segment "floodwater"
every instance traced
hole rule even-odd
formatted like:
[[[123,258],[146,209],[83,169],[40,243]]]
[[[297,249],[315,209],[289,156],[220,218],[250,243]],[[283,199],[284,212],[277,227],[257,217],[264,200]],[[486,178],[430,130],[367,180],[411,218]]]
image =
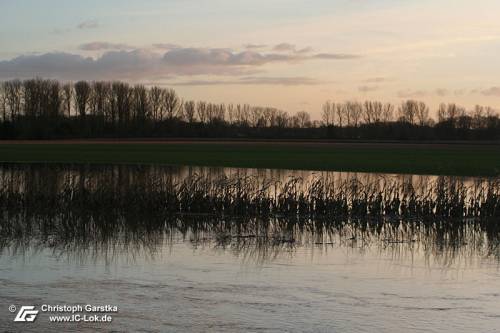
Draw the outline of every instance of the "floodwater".
[[[21,197],[23,205],[4,206],[0,222],[0,330],[29,332],[54,331],[221,332],[344,332],[500,332],[500,222],[494,213],[486,222],[468,217],[459,221],[437,218],[432,221],[410,217],[386,219],[344,217],[337,221],[285,216],[162,216],[161,223],[154,221],[155,213],[145,212],[140,216],[88,212],[75,206],[65,215],[60,213],[54,194],[64,191],[66,182],[83,182],[89,188],[141,183],[154,176],[169,182],[200,174],[249,174],[272,179],[286,179],[290,172],[198,168],[83,167],[79,166],[3,165],[0,169],[0,183],[5,193],[32,193],[37,199]],[[34,322],[13,322],[17,312],[9,313],[9,306],[34,306],[38,310],[43,305],[116,305],[118,309],[110,323],[50,323],[49,316],[55,313],[40,312]],[[423,187],[439,179],[426,176],[407,176],[363,174],[329,173],[320,176],[374,183],[389,178]],[[487,188],[493,179],[453,179],[472,188]],[[291,172],[294,176],[305,178],[318,176],[305,172]]]

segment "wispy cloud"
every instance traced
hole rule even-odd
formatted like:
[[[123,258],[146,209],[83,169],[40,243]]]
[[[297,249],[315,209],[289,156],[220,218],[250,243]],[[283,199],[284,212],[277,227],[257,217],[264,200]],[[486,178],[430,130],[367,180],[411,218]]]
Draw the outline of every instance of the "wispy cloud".
[[[500,97],[500,87],[493,87],[486,89],[474,89],[470,90],[466,89],[458,89],[452,90],[444,88],[437,88],[433,90],[412,90],[410,89],[398,91],[398,97],[403,98],[421,98],[434,95],[440,97],[444,97],[452,95],[457,96],[463,96],[468,93],[473,94],[481,94],[487,96],[494,96],[497,92]]]
[[[369,83],[380,83],[389,81],[389,79],[385,77],[372,77],[374,78],[369,78],[364,81],[364,82]]]
[[[424,97],[428,95],[427,91],[423,90],[414,90],[408,89],[406,90],[402,90],[397,93],[398,97],[403,98],[419,98]]]
[[[295,45],[287,43],[281,43],[273,47],[273,51],[279,51],[277,52],[284,51],[294,51],[295,49]]]
[[[99,27],[100,27],[100,23],[96,20],[87,20],[79,23],[75,26],[69,27],[59,27],[55,28],[50,31],[51,34],[60,35],[64,34],[69,33],[75,30],[80,30],[95,29]]]
[[[67,28],[55,28],[50,31],[53,34],[57,35],[61,35],[67,33],[71,31],[71,29]]]
[[[312,52],[314,50],[310,47],[300,48],[299,50],[295,44],[285,43],[281,43],[276,45],[272,48],[273,51],[278,52],[287,52],[303,54]]]
[[[181,46],[177,44],[169,43],[156,43],[151,45],[156,49],[169,50],[179,48],[181,48]]]
[[[267,48],[267,45],[265,44],[245,44],[244,47],[246,49],[252,50],[257,49],[262,49]]]
[[[493,87],[489,87],[491,88],[484,89],[480,91],[482,95],[487,96],[499,96],[500,98],[500,87],[495,86]]]
[[[380,88],[377,86],[369,86],[366,85],[358,87],[358,91],[364,93],[366,93],[378,90]]]
[[[318,59],[333,60],[353,59],[361,58],[361,56],[356,54],[333,53],[319,53],[321,54],[316,54],[311,57]]]
[[[120,43],[100,42],[92,42],[88,43],[82,44],[78,47],[80,50],[89,51],[110,50],[121,50],[134,49],[134,47],[130,45]]]
[[[173,83],[173,85],[188,86],[201,86],[224,85],[282,85],[286,86],[309,85],[316,85],[325,83],[325,82],[310,78],[306,77],[243,77],[236,80],[195,80]]]
[[[99,27],[100,25],[98,21],[96,20],[87,20],[78,24],[77,27],[79,29],[83,29],[81,30],[88,29],[94,29]]]
[[[439,97],[444,97],[450,94],[449,90],[443,88],[439,88],[435,90],[436,95],[441,96]]]

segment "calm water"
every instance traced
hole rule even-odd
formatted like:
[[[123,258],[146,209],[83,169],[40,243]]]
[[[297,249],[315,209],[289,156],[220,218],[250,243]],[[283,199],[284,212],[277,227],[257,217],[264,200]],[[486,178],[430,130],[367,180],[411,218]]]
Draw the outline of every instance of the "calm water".
[[[269,179],[285,179],[291,175],[307,179],[318,176],[305,172],[188,168],[90,167],[60,166],[56,167],[3,165],[0,169],[0,185],[8,193],[37,193],[36,200],[24,200],[22,206],[9,205],[0,216],[0,330],[21,331],[95,331],[192,332],[288,331],[326,332],[339,331],[362,332],[392,332],[411,331],[434,332],[500,332],[500,235],[495,216],[485,221],[469,218],[451,222],[447,219],[423,220],[411,218],[383,219],[344,217],[337,220],[317,220],[307,217],[274,216],[265,218],[245,216],[169,216],[153,222],[155,213],[143,212],[147,222],[138,216],[110,214],[73,210],[67,215],[53,214],[54,194],[63,191],[67,182],[83,183],[85,187],[119,186],[121,191],[136,183],[145,184],[151,179],[173,182],[201,173],[216,178],[222,175],[248,175]],[[42,304],[111,304],[120,307],[111,324],[48,323],[48,313],[41,313],[34,323],[13,323],[15,313],[10,313],[7,307]],[[440,181],[439,177],[335,173],[322,173],[321,177],[368,183],[386,184],[388,179],[409,184],[425,194],[430,183]],[[469,188],[487,188],[493,179],[446,179]]]

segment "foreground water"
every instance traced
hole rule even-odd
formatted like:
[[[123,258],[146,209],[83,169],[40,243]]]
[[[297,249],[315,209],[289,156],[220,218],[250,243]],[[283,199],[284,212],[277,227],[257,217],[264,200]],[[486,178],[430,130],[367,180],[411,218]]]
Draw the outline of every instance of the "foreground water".
[[[491,332],[500,330],[500,236],[495,212],[487,221],[470,218],[455,220],[441,217],[417,219],[410,217],[360,217],[350,214],[337,220],[295,216],[270,216],[266,218],[238,216],[171,216],[152,222],[150,212],[144,212],[146,223],[129,211],[125,214],[88,213],[83,206],[79,211],[71,204],[71,215],[63,215],[46,206],[57,202],[52,195],[40,195],[39,188],[46,189],[46,193],[57,193],[65,188],[61,184],[68,174],[83,175],[73,167],[48,168],[42,166],[20,167],[4,166],[2,184],[13,191],[38,193],[37,200],[24,200],[24,206],[5,208],[1,217],[0,268],[0,331],[93,331],[192,332],[286,331],[309,332],[349,331],[354,332],[399,332],[404,331],[443,332]],[[33,305],[37,307],[43,304],[107,304],[119,306],[111,323],[50,323],[48,313],[40,313],[34,323],[12,322],[16,314],[8,311],[9,306]],[[85,169],[86,186],[98,186],[111,174],[117,174],[116,168],[107,167],[106,172]],[[143,181],[151,175],[132,168],[119,177],[121,183]],[[491,180],[459,178],[458,182],[481,187]],[[380,175],[355,175],[361,181],[380,179]],[[413,182],[428,184],[417,176],[405,176]],[[329,174],[338,178],[355,176],[343,174]],[[234,170],[217,170],[208,173],[234,172]],[[191,172],[182,168],[182,174]]]
[[[280,251],[264,259],[230,249],[196,248],[183,242],[176,242],[160,248],[153,254],[144,249],[133,253],[115,253],[109,257],[73,253],[69,254],[54,253],[48,249],[20,254],[4,253],[0,259],[1,266],[0,295],[2,310],[0,314],[1,329],[14,329],[37,332],[45,330],[84,331],[99,328],[105,331],[150,331],[173,332],[186,331],[205,332],[270,331],[324,332],[339,331],[366,332],[382,331],[387,332],[415,331],[436,332],[491,332],[500,329],[500,273],[498,260],[484,257],[464,256],[448,261],[442,258],[425,257],[420,251],[377,250],[338,246],[299,247]],[[13,315],[6,310],[9,304],[24,305],[55,304],[112,304],[120,307],[111,324],[49,324],[46,315],[41,315],[34,324],[12,323]]]

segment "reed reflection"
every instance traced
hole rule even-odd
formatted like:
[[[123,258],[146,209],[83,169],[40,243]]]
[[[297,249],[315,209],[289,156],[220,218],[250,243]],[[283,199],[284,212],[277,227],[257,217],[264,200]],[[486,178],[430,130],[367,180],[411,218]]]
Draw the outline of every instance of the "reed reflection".
[[[371,247],[393,256],[420,253],[433,260],[448,264],[457,259],[475,256],[500,258],[499,226],[500,210],[500,188],[498,179],[467,179],[439,177],[421,179],[417,176],[350,175],[334,173],[317,174],[243,170],[123,166],[3,165],[0,169],[1,178],[0,203],[0,249],[9,254],[50,248],[58,255],[70,253],[81,258],[104,257],[112,259],[114,255],[146,253],[152,255],[177,242],[188,242],[193,248],[204,247],[231,252],[243,258],[263,262],[283,253],[293,255],[297,248],[310,247],[325,251],[329,248],[343,247],[361,250]]]

